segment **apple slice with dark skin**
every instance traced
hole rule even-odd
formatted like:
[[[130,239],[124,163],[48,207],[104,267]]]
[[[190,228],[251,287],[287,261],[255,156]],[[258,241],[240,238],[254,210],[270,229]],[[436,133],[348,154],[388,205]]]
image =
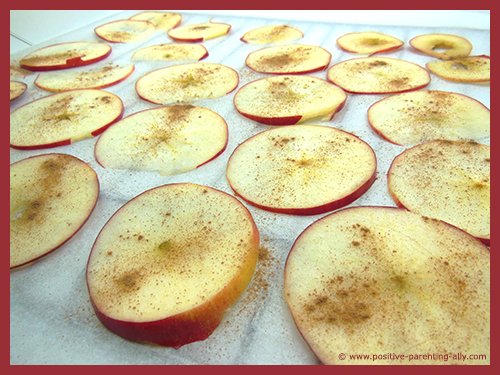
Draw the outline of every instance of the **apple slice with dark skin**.
[[[360,94],[379,94],[396,93],[416,90],[427,86],[430,82],[430,77],[427,71],[418,65],[410,62],[398,59],[382,57],[369,57],[365,58],[357,58],[348,60],[335,64],[329,69],[327,74],[329,80],[349,93]]]
[[[376,179],[376,155],[368,144],[352,134],[330,127],[315,125],[298,125],[291,127],[280,127],[257,134],[238,146],[229,159],[226,174],[229,184],[235,193],[249,203],[261,209],[279,213],[299,215],[313,215],[331,211],[349,204],[366,192]]]
[[[415,91],[387,97],[373,104],[368,111],[368,120],[370,125],[378,135],[392,143],[400,145],[412,145],[436,139],[453,140],[478,140],[490,136],[490,110],[478,101],[470,97],[458,93],[439,91]]]
[[[284,75],[256,80],[247,84],[239,89],[234,98],[234,104],[239,113],[248,118],[267,125],[292,125],[310,120],[330,120],[343,106],[347,97],[343,90],[322,79],[310,76],[298,76]]]
[[[490,147],[473,142],[437,140],[422,144],[407,150],[395,158],[388,172],[388,185],[390,194],[398,205],[420,214],[445,221],[471,234],[489,245],[490,233]]]
[[[384,52],[385,53],[399,49],[403,46],[404,42],[396,38],[389,35],[377,32],[355,32],[353,33],[348,33],[337,39],[337,44],[342,50],[353,53],[371,55]]]
[[[478,56],[471,56],[444,61],[432,61],[426,64],[427,68],[434,74],[446,80],[450,81],[468,83],[485,83],[490,81],[490,57],[485,55]]]
[[[397,208],[385,207],[354,207],[344,209],[320,219],[305,229],[295,242],[287,258],[284,274],[284,295],[298,330],[322,363],[348,365],[431,364],[489,364],[490,342],[490,255],[487,247],[468,234],[448,224]],[[486,358],[453,358],[450,353],[473,353],[484,354]]]
[[[216,113],[208,109],[189,105],[176,105],[147,110],[131,115],[112,126],[101,135],[95,147],[95,156],[100,165],[106,168],[156,171],[163,175],[174,175],[192,170],[214,159],[224,151],[228,140],[228,132],[227,125],[223,118]]]
[[[104,43],[90,42],[70,42],[51,45],[34,51],[23,57],[20,61],[20,67],[32,71],[43,71],[65,69],[92,64],[104,59],[110,55],[112,50],[110,46]]]
[[[233,69],[224,65],[211,63],[194,63],[171,66],[150,72],[136,81],[136,90],[139,97],[150,102],[158,104],[167,104],[185,102],[190,102],[201,99],[217,98],[225,95],[233,91],[239,85],[239,77],[237,72]]]
[[[424,54],[445,60],[469,56],[469,55],[472,50],[472,44],[465,38],[456,35],[448,34],[425,34],[412,38],[409,43],[413,48]]]
[[[147,21],[153,24],[156,28],[161,30],[168,31],[173,28],[177,27],[181,23],[182,19],[181,14],[177,13],[170,12],[150,11],[146,11],[130,17],[131,20],[136,20]]]
[[[189,343],[206,339],[220,323],[226,310],[235,302],[246,287],[253,275],[259,253],[259,234],[249,211],[233,196],[212,188],[188,183],[180,183],[161,186],[145,192],[134,198],[117,211],[100,232],[91,251],[87,267],[87,283],[92,304],[98,318],[111,331],[129,340],[178,348]]]
[[[331,59],[331,54],[323,48],[317,46],[296,44],[292,45],[271,47],[255,51],[249,54],[245,62],[248,67],[257,72],[271,74],[298,74],[309,73],[323,70],[327,68]]]
[[[10,81],[10,101],[12,101],[16,99],[22,95],[26,91],[27,87],[26,83],[15,81]]]
[[[27,265],[59,248],[78,232],[90,215],[94,208],[98,198],[99,190],[99,184],[97,176],[93,169],[81,160],[70,155],[60,154],[46,154],[27,158],[10,165],[10,269]]]
[[[223,36],[229,33],[231,25],[223,23],[207,22],[209,23],[204,23],[187,25],[175,28],[168,31],[168,36],[173,39],[180,42],[185,42],[192,43],[201,42]]]
[[[265,44],[273,44],[290,42],[296,40],[303,38],[303,33],[298,29],[294,27],[287,25],[268,25],[251,30],[247,32],[241,37],[240,41],[250,44],[256,44],[260,45]]]
[[[192,44],[172,43],[170,44],[164,44],[149,46],[136,51],[132,56],[132,60],[137,61],[186,61],[190,60],[199,61],[205,59],[209,54],[205,47],[200,44]]]
[[[102,25],[95,28],[94,30],[97,36],[106,41],[113,43],[132,43],[146,40],[154,34],[156,30],[155,26],[152,22],[137,20],[117,20]]]
[[[10,115],[10,146],[17,149],[28,150],[47,148],[65,145],[100,134],[108,127],[121,118],[123,113],[123,103],[119,97],[106,91],[90,89],[74,90],[55,94],[41,98],[15,109]]]
[[[133,73],[134,69],[134,64],[121,66],[119,65],[107,65],[102,67],[84,70],[43,73],[36,78],[35,85],[44,90],[54,92],[60,92],[77,89],[94,89],[103,88],[115,85],[123,81]]]

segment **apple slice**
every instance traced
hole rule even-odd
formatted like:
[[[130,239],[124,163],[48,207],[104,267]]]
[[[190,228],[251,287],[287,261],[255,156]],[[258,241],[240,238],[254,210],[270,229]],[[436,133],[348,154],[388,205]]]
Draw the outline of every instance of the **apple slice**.
[[[153,61],[179,61],[194,60],[198,61],[208,57],[209,53],[203,45],[197,44],[187,44],[173,43],[171,44],[163,44],[146,47],[138,50],[132,56],[132,60]]]
[[[134,64],[125,66],[115,65],[108,65],[101,67],[88,70],[56,72],[46,73],[39,75],[35,81],[35,85],[44,90],[55,92],[59,92],[77,89],[105,88],[117,84],[121,82],[131,75],[134,70]]]
[[[368,111],[368,121],[374,131],[390,142],[400,145],[411,145],[437,139],[454,140],[477,140],[490,136],[490,110],[478,101],[470,97],[458,93],[439,91],[416,91],[391,96],[381,100],[372,105]]]
[[[60,154],[46,154],[32,157],[11,164],[10,169],[10,269],[16,268],[30,263],[57,249],[75,235],[87,220],[94,208],[99,194],[99,184],[97,176],[93,169],[81,160],[70,155]]]
[[[416,146],[404,152],[395,158],[388,173],[388,185],[390,194],[398,205],[420,214],[445,221],[464,230],[488,244],[490,236],[490,147],[473,142],[436,140]]]
[[[251,44],[268,44],[289,42],[303,38],[303,33],[298,29],[294,27],[287,25],[270,25],[257,28],[249,31],[242,36],[240,40],[246,43]]]
[[[228,34],[231,28],[230,24],[209,22],[208,23],[204,23],[188,25],[183,26],[172,29],[168,32],[169,37],[177,41],[194,43],[216,38]]]
[[[101,90],[85,89],[64,92],[41,98],[20,107],[13,111],[10,116],[10,147],[26,150],[39,149],[65,145],[100,134],[108,127],[116,121],[120,119],[123,113],[123,103],[119,97],[111,93]]]
[[[296,45],[279,46],[266,48],[250,53],[246,60],[246,65],[253,70],[260,73],[281,74],[294,74],[309,73],[319,71],[326,69],[330,62],[331,58],[331,54],[323,48],[317,46],[294,44]]]
[[[248,210],[234,197],[216,189],[189,183],[180,183],[160,186],[139,195],[120,208],[105,225],[94,243],[87,266],[87,283],[91,301],[98,318],[109,330],[129,340],[178,348],[189,343],[206,339],[220,323],[226,310],[236,301],[251,279],[256,265],[259,249],[259,233]]]
[[[227,145],[228,135],[227,125],[223,118],[216,113],[208,109],[189,105],[177,105],[152,109],[136,113],[120,121],[102,134],[95,146],[95,155],[98,162],[106,168],[156,171],[163,175],[174,175],[192,170],[212,160],[222,153]]]
[[[457,35],[445,34],[426,34],[412,38],[409,43],[415,49],[427,55],[445,60],[468,56],[472,50],[472,44],[466,39]]]
[[[490,264],[488,248],[466,233],[443,222],[427,218],[401,209],[386,207],[353,207],[336,212],[313,223],[297,238],[290,252],[285,266],[284,283],[285,298],[297,327],[312,350],[324,364],[360,365],[371,364],[489,364],[490,342]],[[453,358],[451,353],[481,353],[488,357],[482,358]]]
[[[238,72],[224,65],[211,63],[194,63],[173,66],[161,69],[148,73],[136,81],[136,90],[138,94],[142,99],[158,104],[166,104],[184,102],[189,102],[200,99],[217,98],[225,95],[231,92],[238,86],[239,80]]]
[[[274,212],[298,215],[314,215],[333,210],[351,203],[367,191],[376,179],[376,155],[368,144],[352,134],[330,127],[314,125],[298,125],[291,127],[281,127],[259,133],[238,146],[229,159],[227,169],[227,178],[232,189],[247,202],[259,208]]]
[[[410,62],[398,59],[382,57],[368,57],[366,58],[357,58],[344,61],[332,66],[328,71],[328,79],[348,92],[358,94],[378,94],[395,93],[416,90],[427,86],[430,82],[430,77],[427,71],[418,65]]]
[[[256,80],[249,83],[239,89],[234,98],[234,104],[239,113],[246,117],[258,122],[270,125],[291,125],[314,119],[318,120],[322,119],[329,120],[343,107],[347,97],[343,90],[324,80],[310,76],[278,76]]]
[[[355,32],[351,33],[348,33],[337,39],[337,45],[345,51],[354,53],[371,55],[383,52],[389,52],[398,49],[403,46],[404,42],[392,36],[378,32]]]
[[[430,61],[426,66],[432,73],[446,80],[458,82],[472,83],[481,82],[490,82],[490,56],[480,55],[482,56],[472,56],[450,60],[444,61]]]
[[[27,87],[28,86],[24,83],[16,81],[10,81],[10,101],[12,101],[16,99],[22,95],[26,91]]]
[[[18,78],[24,78],[31,74],[32,74],[32,72],[28,70],[21,68],[18,63],[12,62],[11,61],[10,68],[10,77],[11,79]]]
[[[111,54],[111,47],[105,43],[89,42],[70,42],[51,45],[37,50],[23,57],[20,61],[21,68],[27,69],[33,71],[42,71],[64,69],[87,65],[91,64],[104,59]]]
[[[182,18],[181,14],[170,12],[150,11],[146,11],[130,17],[131,20],[135,20],[148,21],[153,24],[156,28],[167,31],[178,26],[181,22]]]
[[[116,20],[97,27],[94,30],[97,36],[104,40],[114,43],[132,43],[147,40],[156,31],[155,26],[153,23],[147,21],[135,20]]]

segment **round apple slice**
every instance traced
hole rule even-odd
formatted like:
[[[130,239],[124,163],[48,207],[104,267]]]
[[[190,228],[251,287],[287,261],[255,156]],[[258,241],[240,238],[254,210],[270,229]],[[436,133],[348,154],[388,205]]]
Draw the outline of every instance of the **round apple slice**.
[[[10,115],[10,145],[14,148],[27,150],[53,147],[65,145],[100,134],[108,127],[116,121],[120,119],[123,113],[123,103],[119,97],[111,93],[100,90],[87,89],[83,90],[76,90],[55,94],[35,100],[16,109]]]
[[[376,177],[376,155],[369,145],[354,135],[334,128],[315,125],[297,125],[299,126],[277,128],[259,133],[238,146],[228,161],[227,176],[230,185],[237,195],[256,207],[274,212],[298,215],[313,215],[333,210],[351,203],[369,189]]]
[[[472,44],[466,39],[457,35],[445,34],[426,34],[412,38],[409,43],[415,49],[427,55],[446,60],[456,58],[469,56],[469,55],[472,50]]]
[[[28,86],[24,83],[16,81],[10,81],[10,101],[12,101],[16,99],[22,95],[26,91],[27,87]]]
[[[98,162],[105,168],[157,171],[163,175],[173,175],[192,170],[212,160],[222,153],[227,145],[228,135],[227,125],[223,118],[209,109],[187,105],[178,105],[146,110],[132,115],[120,121],[102,134],[95,146],[95,155]]]
[[[97,36],[104,40],[114,43],[129,43],[141,41],[148,39],[156,30],[154,24],[147,21],[135,20],[118,20],[96,27],[94,30]]]
[[[490,110],[478,101],[462,94],[440,91],[416,91],[391,96],[381,100],[372,105],[368,111],[369,124],[377,133],[390,142],[400,145],[411,145],[437,139],[454,140],[477,140],[490,136]]]
[[[286,25],[271,25],[257,28],[247,32],[242,36],[240,40],[246,43],[251,44],[268,44],[289,42],[303,38],[303,33],[297,28]]]
[[[168,32],[168,36],[177,41],[194,43],[216,38],[228,34],[231,28],[231,25],[223,23],[219,23],[207,22],[209,23],[204,23],[188,25],[183,26],[172,29]]]
[[[490,232],[490,147],[473,142],[437,140],[416,146],[404,152],[395,158],[388,173],[388,185],[390,194],[398,205],[420,214],[447,222],[462,229],[489,244]]]
[[[288,256],[285,268],[284,281],[285,298],[298,329],[315,354],[324,364],[426,364],[489,364],[490,320],[490,265],[488,248],[466,233],[443,222],[427,218],[401,209],[386,207],[353,207],[336,212],[313,223],[296,240]],[[467,360],[444,358],[447,353],[485,353],[489,358]],[[430,357],[427,353],[439,353],[440,357]]]
[[[200,99],[217,98],[228,94],[238,86],[239,80],[238,72],[224,65],[211,63],[193,63],[173,66],[153,71],[140,78],[136,83],[136,90],[138,94],[142,99],[158,104],[166,104],[184,102],[189,102]]]
[[[171,12],[149,11],[145,11],[131,17],[129,19],[134,20],[148,21],[153,24],[157,28],[166,31],[176,27],[181,23],[182,17],[180,14]]]
[[[317,46],[297,44],[293,45],[272,47],[266,48],[250,53],[246,60],[246,65],[253,70],[261,73],[280,74],[309,73],[319,71],[326,69],[330,62],[331,58],[331,54],[323,48]]]
[[[187,183],[159,186],[136,197],[120,208],[105,225],[94,243],[87,266],[87,283],[91,300],[97,316],[109,330],[129,340],[175,347],[206,339],[219,324],[226,309],[232,305],[246,287],[254,272],[259,250],[259,233],[248,210],[235,198],[221,191],[204,186]]]
[[[170,44],[165,44],[155,45],[143,48],[135,52],[132,56],[132,60],[153,61],[179,61],[194,60],[198,61],[208,57],[208,52],[204,46],[199,44],[187,44],[174,43]]]
[[[105,43],[89,42],[72,42],[56,44],[39,49],[23,57],[20,61],[20,67],[33,71],[42,71],[64,69],[87,65],[91,64],[106,58],[111,52],[111,47]]]
[[[26,265],[57,249],[75,235],[87,220],[94,208],[99,194],[99,184],[97,176],[93,169],[79,159],[70,155],[60,154],[47,154],[28,158],[12,164],[10,168],[10,269]]]
[[[346,34],[337,39],[338,46],[345,51],[354,53],[371,55],[382,52],[389,52],[398,49],[403,46],[404,42],[394,37],[378,32],[355,32]]]
[[[430,61],[426,66],[432,73],[446,80],[458,82],[472,83],[479,82],[490,82],[490,56],[480,55],[482,56],[472,56],[450,60],[444,61]]]
[[[357,58],[344,61],[332,66],[328,71],[328,79],[348,92],[358,94],[378,94],[395,93],[416,90],[427,86],[430,82],[430,76],[426,70],[418,65],[413,63],[398,59],[381,57],[368,57],[366,58]]]
[[[134,70],[134,65],[125,65],[127,66],[113,65],[108,65],[101,67],[87,70],[44,73],[38,76],[34,83],[41,89],[53,92],[59,92],[77,89],[105,88],[119,83],[131,75]]]
[[[344,91],[324,80],[309,76],[280,76],[261,79],[249,83],[239,89],[234,98],[234,104],[239,113],[246,117],[258,122],[270,125],[291,125],[314,119],[318,120],[322,119],[329,120],[343,107],[347,97]]]

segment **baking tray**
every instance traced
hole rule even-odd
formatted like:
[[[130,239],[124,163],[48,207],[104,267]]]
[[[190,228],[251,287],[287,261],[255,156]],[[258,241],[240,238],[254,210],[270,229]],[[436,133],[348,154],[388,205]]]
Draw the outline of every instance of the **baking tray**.
[[[267,255],[258,266],[253,280],[238,302],[227,312],[221,324],[207,340],[186,345],[178,350],[129,342],[106,330],[95,316],[90,304],[85,281],[85,266],[92,245],[99,231],[115,211],[133,197],[150,188],[174,182],[191,182],[207,185],[231,193],[225,174],[226,162],[236,146],[252,135],[270,128],[242,117],[233,107],[233,93],[219,99],[201,100],[195,104],[214,110],[226,119],[229,127],[229,143],[224,153],[215,160],[194,171],[168,177],[153,173],[104,169],[96,163],[93,154],[95,138],[58,148],[33,151],[10,150],[11,162],[35,155],[53,152],[67,153],[78,157],[90,164],[98,173],[101,189],[98,204],[85,226],[63,247],[29,267],[11,272],[10,281],[10,354],[11,364],[314,364],[319,363],[296,329],[283,297],[283,276],[284,262],[293,242],[305,227],[326,214],[304,217],[275,214],[246,205],[252,214],[261,233],[261,243]],[[183,14],[183,25],[211,20],[230,23],[233,28],[228,36],[211,40],[204,43],[210,54],[205,61],[226,64],[240,73],[240,87],[248,82],[266,76],[252,71],[244,65],[245,57],[251,52],[262,47],[243,43],[238,39],[247,31],[263,25],[287,23],[302,29],[304,38],[295,42],[322,46],[333,54],[332,64],[357,56],[341,51],[336,45],[336,39],[347,32],[374,30],[390,34],[405,41],[405,48],[386,55],[423,65],[434,58],[411,52],[407,43],[413,36],[433,32],[453,33],[467,37],[474,46],[473,54],[490,54],[490,30],[357,25],[288,21],[278,21],[240,17],[215,17],[200,13]],[[330,121],[321,124],[352,132],[368,142],[376,152],[378,161],[377,179],[369,191],[351,205],[394,205],[387,191],[386,172],[393,158],[405,149],[380,139],[368,126],[366,115],[368,107],[383,95],[349,95],[345,108]],[[156,106],[139,99],[134,90],[135,81],[148,71],[172,64],[139,62],[132,76],[121,83],[106,89],[121,96],[125,107],[125,115]],[[46,45],[68,41],[99,40],[93,31],[94,27],[112,20],[128,18],[138,11],[125,11],[11,56],[13,62],[26,53]],[[433,75],[429,89],[453,91],[470,96],[490,107],[490,86],[447,82]],[[162,31],[144,43],[114,44],[111,56],[99,64],[116,63],[129,63],[132,52],[145,46],[172,41]],[[28,84],[28,91],[10,106],[12,110],[35,99],[49,95],[32,84],[37,74],[20,79]],[[324,71],[311,74],[326,79]]]

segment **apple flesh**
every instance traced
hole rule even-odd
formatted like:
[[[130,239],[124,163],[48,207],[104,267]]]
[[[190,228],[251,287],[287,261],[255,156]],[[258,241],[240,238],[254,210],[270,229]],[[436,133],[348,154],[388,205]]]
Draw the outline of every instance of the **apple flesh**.
[[[349,93],[360,94],[382,94],[403,92],[415,90],[425,87],[430,83],[430,77],[427,71],[419,65],[398,59],[381,57],[369,57],[365,58],[357,58],[344,61],[332,66],[328,71],[328,79]]]
[[[219,23],[207,22],[209,23],[204,23],[181,26],[168,31],[168,36],[173,39],[180,42],[185,42],[192,43],[201,42],[223,36],[229,33],[231,25],[223,23]]]
[[[378,101],[368,109],[368,122],[375,132],[390,142],[400,145],[412,145],[436,139],[451,140],[478,140],[490,136],[490,110],[478,101],[470,97],[458,93],[439,91],[416,91],[391,96]]]
[[[490,82],[490,56],[480,55],[482,56],[471,56],[444,61],[430,61],[426,66],[432,73],[446,80],[457,82],[471,83]]]
[[[156,29],[153,23],[141,20],[117,20],[102,25],[95,28],[94,31],[99,38],[112,43],[132,43],[146,40],[151,37],[153,33],[155,33]]]
[[[51,45],[34,51],[23,57],[20,61],[20,67],[32,71],[43,71],[65,69],[81,66],[88,65],[104,59],[111,54],[111,47],[105,43],[89,42],[70,42]]]
[[[368,144],[352,134],[330,127],[314,125],[298,125],[291,127],[281,127],[259,133],[238,146],[229,159],[226,174],[229,184],[236,194],[249,203],[259,208],[273,212],[298,215],[313,215],[331,211],[351,203],[365,193],[374,182],[376,174],[376,155]]]
[[[35,85],[44,90],[54,92],[60,92],[78,89],[94,89],[103,88],[115,85],[123,81],[133,73],[134,69],[134,64],[121,66],[119,65],[107,65],[102,67],[86,70],[55,72],[46,73],[39,75],[35,81]]]
[[[26,150],[46,148],[65,145],[100,134],[108,127],[121,118],[123,111],[123,103],[119,97],[106,91],[90,89],[73,90],[44,97],[19,107],[10,114],[10,147]]]
[[[129,340],[177,348],[195,341],[203,340],[210,336],[221,321],[226,310],[236,301],[251,279],[257,262],[259,245],[259,233],[248,210],[235,198],[219,190],[189,183],[180,183],[161,186],[145,192],[131,200],[117,211],[102,229],[94,244],[87,264],[87,283],[91,301],[98,318],[111,331]]]
[[[205,47],[199,44],[190,44],[173,43],[169,44],[165,44],[155,45],[143,48],[135,52],[132,56],[132,60],[139,61],[183,61],[192,60],[199,61],[205,59],[209,54]]]
[[[153,24],[155,27],[164,31],[168,31],[173,28],[177,27],[182,21],[182,16],[178,13],[168,12],[150,11],[146,11],[130,17],[131,20],[147,21]]]
[[[446,141],[438,140],[422,144],[407,150],[395,158],[388,172],[388,185],[390,194],[398,205],[420,214],[447,222],[469,233],[489,245],[490,235],[490,147],[473,142],[459,141]]]
[[[26,91],[27,87],[28,86],[24,83],[16,81],[10,81],[10,101],[12,101],[16,99],[22,95]]]
[[[31,157],[11,164],[10,169],[10,269],[27,265],[57,249],[65,243],[78,232],[90,215],[94,208],[98,198],[99,190],[99,184],[97,176],[93,169],[84,162],[73,156],[62,154],[47,154]]]
[[[20,78],[22,79],[33,73],[31,71],[21,68],[19,64],[15,62],[11,62],[10,67],[10,76],[11,80],[13,79]]]
[[[173,66],[161,69],[148,73],[139,79],[136,83],[136,91],[141,98],[150,102],[158,104],[167,104],[185,102],[190,102],[201,99],[217,98],[225,95],[231,92],[238,86],[239,80],[238,72],[224,65],[211,63],[193,63]]]
[[[372,364],[488,364],[490,349],[490,264],[488,248],[466,233],[443,222],[418,215],[402,209],[386,207],[353,207],[336,212],[313,223],[297,238],[287,258],[284,275],[284,292],[286,301],[298,329],[312,350],[323,364],[361,365]],[[429,353],[485,353],[486,359],[447,360],[434,358],[408,358],[409,355]],[[388,353],[404,354],[407,358],[389,358]]]
[[[337,44],[342,50],[353,53],[372,55],[377,53],[394,51],[402,47],[404,42],[396,38],[389,35],[377,32],[356,32],[352,33],[348,33],[337,39]]]
[[[445,60],[469,56],[469,55],[472,50],[472,44],[466,39],[457,35],[447,34],[426,34],[412,38],[409,43],[412,47],[420,52],[440,59]]]
[[[250,53],[246,60],[246,65],[253,70],[260,73],[277,74],[298,74],[309,73],[323,70],[327,68],[331,59],[331,54],[323,48],[317,46],[294,44],[296,45],[279,46],[266,48]]]
[[[227,125],[223,118],[216,113],[208,109],[189,105],[176,105],[147,110],[133,114],[115,124],[101,135],[95,147],[95,155],[98,162],[105,168],[156,171],[163,175],[172,175],[186,172],[194,169],[212,160],[222,153],[227,145],[228,137]]]
[[[252,120],[269,125],[292,125],[310,120],[330,120],[343,106],[347,97],[343,90],[322,79],[310,76],[300,76],[285,75],[261,79],[249,83],[239,89],[234,98],[234,104],[239,113]]]
[[[290,42],[296,40],[303,38],[303,33],[298,29],[294,27],[287,25],[272,25],[268,26],[265,26],[254,29],[247,32],[242,36],[240,40],[246,43],[251,44],[269,44]]]

